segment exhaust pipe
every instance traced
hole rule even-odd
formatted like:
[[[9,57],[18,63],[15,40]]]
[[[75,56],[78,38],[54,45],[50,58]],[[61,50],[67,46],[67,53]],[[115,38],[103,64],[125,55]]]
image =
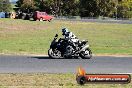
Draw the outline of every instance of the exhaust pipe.
[[[88,45],[84,46],[79,52],[79,53],[83,51],[84,50],[90,46]]]

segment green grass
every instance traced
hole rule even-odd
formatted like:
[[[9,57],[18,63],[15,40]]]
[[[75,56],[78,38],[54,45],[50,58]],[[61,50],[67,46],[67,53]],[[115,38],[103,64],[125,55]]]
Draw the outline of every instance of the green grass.
[[[77,85],[76,79],[76,75],[74,74],[50,74],[34,73],[31,73],[27,74],[0,74],[0,88],[132,88],[132,83],[126,84],[86,84],[83,86],[82,86],[78,84]]]
[[[50,43],[56,33],[59,33],[60,36],[58,37],[62,37],[61,34],[61,29],[64,27],[66,27],[71,31],[79,38],[88,40],[91,48],[94,54],[123,54],[132,55],[132,25],[130,24],[118,24],[100,23],[82,22],[76,21],[78,22],[66,21],[59,21],[55,20],[51,22],[45,22],[33,21],[29,21],[14,19],[16,20],[10,19],[0,19],[0,53],[9,54],[47,54],[47,50],[49,49]]]

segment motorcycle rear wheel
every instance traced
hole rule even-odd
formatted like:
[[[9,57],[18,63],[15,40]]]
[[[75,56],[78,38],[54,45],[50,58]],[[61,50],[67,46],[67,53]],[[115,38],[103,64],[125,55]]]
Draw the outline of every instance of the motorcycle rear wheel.
[[[53,59],[57,59],[61,58],[61,52],[59,50],[55,49],[56,50],[50,49],[49,48],[48,53],[49,57]]]
[[[83,50],[80,54],[80,57],[83,59],[91,59],[92,57],[92,52],[88,47],[87,50],[86,48],[84,52]]]

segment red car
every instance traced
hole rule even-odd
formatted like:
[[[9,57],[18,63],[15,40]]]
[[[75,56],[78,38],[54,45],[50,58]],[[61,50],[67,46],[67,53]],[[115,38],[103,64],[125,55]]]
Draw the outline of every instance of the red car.
[[[36,11],[34,14],[33,18],[36,22],[36,20],[43,21],[49,21],[50,22],[54,17],[49,15],[45,12],[42,12]]]

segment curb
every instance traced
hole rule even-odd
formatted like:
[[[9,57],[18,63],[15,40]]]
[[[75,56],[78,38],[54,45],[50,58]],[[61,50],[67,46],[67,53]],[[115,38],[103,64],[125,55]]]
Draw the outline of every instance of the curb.
[[[104,57],[102,56],[115,57],[132,57],[132,55],[120,54],[114,54],[116,55],[108,54],[93,54],[91,55],[96,57],[97,56],[102,57],[100,56]],[[45,54],[8,54],[0,53],[0,55],[4,55],[11,56],[15,55],[18,56],[49,56]]]

